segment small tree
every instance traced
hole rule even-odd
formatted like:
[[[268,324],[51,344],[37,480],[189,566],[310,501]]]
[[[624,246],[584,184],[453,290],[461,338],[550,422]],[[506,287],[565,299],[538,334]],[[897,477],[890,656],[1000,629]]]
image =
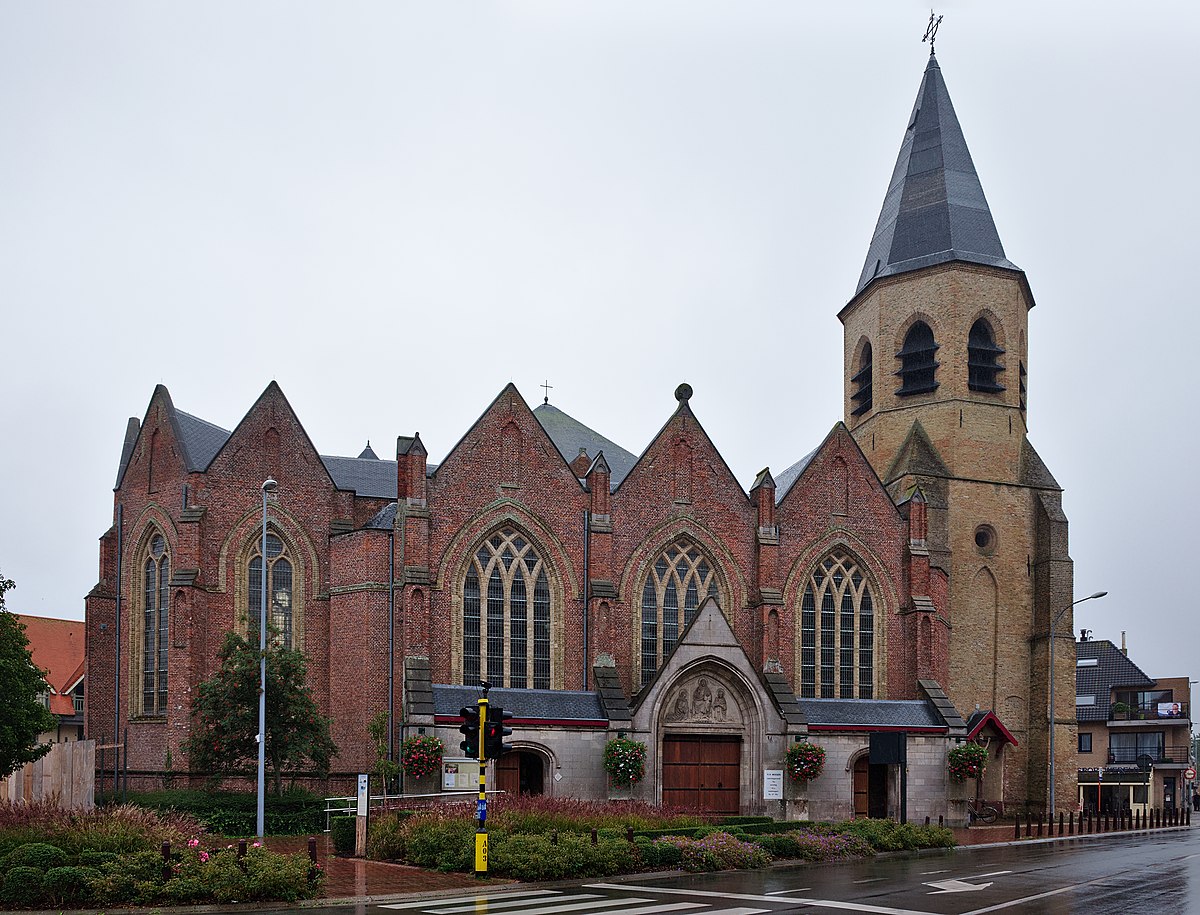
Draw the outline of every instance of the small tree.
[[[16,585],[0,575],[0,709],[4,710],[0,718],[0,777],[6,777],[26,763],[40,758],[50,751],[51,745],[37,743],[40,733],[55,728],[56,718],[43,704],[41,697],[48,689],[43,672],[33,664],[24,627],[14,615],[4,608],[4,594]]]
[[[376,760],[374,767],[374,773],[381,779],[385,794],[395,782],[401,770],[400,764],[394,760],[389,758],[389,740],[388,727],[389,717],[387,711],[381,711],[372,718],[368,725],[368,733],[375,746]]]
[[[202,683],[192,705],[193,735],[184,743],[193,769],[212,771],[218,782],[222,777],[253,774],[257,767],[259,652],[255,644],[242,635],[229,632],[218,656],[220,667],[216,675]],[[302,652],[282,647],[269,638],[267,650],[266,722],[265,763],[271,774],[275,794],[281,794],[284,770],[295,774],[301,768],[310,767],[319,778],[327,777],[332,756],[338,751],[329,734],[329,720],[321,714],[306,681],[306,665]],[[250,639],[257,643],[256,627],[250,631]]]

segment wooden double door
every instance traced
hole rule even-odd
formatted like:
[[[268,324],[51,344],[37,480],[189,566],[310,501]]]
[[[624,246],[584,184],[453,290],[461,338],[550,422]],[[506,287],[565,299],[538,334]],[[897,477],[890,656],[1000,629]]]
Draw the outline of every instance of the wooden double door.
[[[871,764],[865,753],[856,760],[853,772],[854,812],[855,818],[886,818],[888,814],[888,766],[881,764]]]
[[[516,751],[504,755],[497,761],[496,770],[497,788],[513,795],[542,795],[544,791],[544,770],[542,758],[536,753],[524,751]]]
[[[737,736],[715,735],[680,735],[664,737],[662,753],[662,804],[710,813],[735,814],[740,813],[740,784],[741,738]]]

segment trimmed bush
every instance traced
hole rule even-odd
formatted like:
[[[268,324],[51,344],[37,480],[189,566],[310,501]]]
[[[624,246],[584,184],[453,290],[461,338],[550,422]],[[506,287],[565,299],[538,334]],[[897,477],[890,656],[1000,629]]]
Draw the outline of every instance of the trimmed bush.
[[[955,843],[951,831],[944,827],[917,825],[909,823],[901,824],[894,820],[860,819],[837,825],[834,830],[839,833],[855,835],[863,839],[878,851],[894,851],[936,847],[953,847]]]
[[[44,871],[63,866],[67,863],[67,854],[60,848],[54,845],[46,843],[28,843],[18,847],[8,854],[0,864],[0,872],[7,872],[16,867],[31,867]]]
[[[177,811],[197,820],[213,833],[230,836],[252,835],[256,832],[257,800],[255,793],[179,789],[132,794],[130,804],[162,812]],[[299,835],[320,832],[324,827],[324,800],[306,791],[290,790],[279,796],[267,796],[264,800],[264,830],[271,835]]]
[[[406,821],[400,830],[407,861],[418,866],[437,869],[441,871],[473,871],[475,826],[474,821],[448,817],[436,812],[414,816]]]
[[[397,860],[404,858],[404,836],[402,825],[409,815],[405,812],[398,812],[378,816],[370,822],[367,841],[367,857],[374,860]]]
[[[489,871],[496,875],[529,881],[539,881],[583,877],[600,877],[630,871],[635,861],[632,847],[622,839],[605,840],[592,845],[589,837],[573,834],[560,834],[556,845],[545,835],[517,834],[496,837],[489,845]]]
[[[354,854],[356,842],[356,817],[348,816],[338,816],[330,819],[330,830],[332,843],[335,854],[348,856]]]
[[[867,842],[858,836],[835,834],[821,834],[793,831],[786,833],[758,836],[753,839],[754,844],[761,846],[775,858],[788,860],[795,859],[813,862],[823,862],[868,857],[875,853]]]
[[[689,871],[696,872],[763,867],[770,862],[770,856],[766,850],[754,844],[741,841],[723,832],[717,832],[697,840],[680,837],[667,838],[659,841],[678,847],[682,854],[682,867]]]
[[[42,881],[42,887],[45,895],[54,906],[75,906],[88,904],[93,898],[90,883],[100,875],[100,871],[94,867],[64,866],[47,870]]]
[[[15,908],[37,908],[43,903],[44,893],[42,883],[45,871],[35,867],[17,866],[10,869],[5,876],[3,885],[0,889],[0,901]]]

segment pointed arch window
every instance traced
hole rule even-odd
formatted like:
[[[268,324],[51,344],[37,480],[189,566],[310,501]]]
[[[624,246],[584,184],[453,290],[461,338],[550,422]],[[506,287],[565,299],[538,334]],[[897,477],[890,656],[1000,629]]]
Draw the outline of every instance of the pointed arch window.
[[[968,382],[970,390],[983,392],[996,393],[1004,391],[1005,387],[997,382],[997,377],[1003,368],[998,359],[1006,351],[996,344],[992,328],[985,319],[979,318],[971,327],[968,340]]]
[[[800,675],[800,695],[804,698],[873,698],[875,667],[875,612],[868,582],[854,559],[843,551],[836,551],[821,562],[812,573],[801,598],[799,667]]]
[[[168,673],[170,558],[165,539],[161,534],[156,533],[150,538],[142,568],[143,573],[141,647],[139,658],[141,669],[141,713],[147,716],[166,716],[168,706]]]
[[[289,649],[298,647],[295,636],[297,624],[293,598],[293,564],[287,547],[283,540],[275,534],[268,532],[266,539],[266,563],[269,636],[274,643]],[[250,629],[256,632],[261,615],[262,586],[264,565],[260,539],[257,539],[248,567],[248,613]]]
[[[674,649],[680,634],[691,622],[699,605],[716,591],[713,564],[692,541],[684,538],[667,547],[652,565],[643,585],[641,602],[640,661],[642,686],[650,681],[665,659]]]
[[[851,416],[859,416],[871,410],[873,404],[872,387],[873,354],[871,344],[866,341],[859,359],[858,369],[851,379],[851,384],[855,387],[850,399],[855,405],[851,412]]]
[[[509,526],[492,535],[477,548],[467,569],[463,586],[463,612],[462,683],[475,686],[484,678],[492,685],[519,688],[549,689],[551,685],[551,591],[546,565],[536,549],[523,534]]]
[[[900,396],[906,396],[935,391],[938,386],[935,376],[939,364],[936,360],[935,355],[939,347],[929,326],[923,321],[918,321],[907,331],[902,349],[895,355],[901,362],[901,367],[896,373],[901,379],[901,386],[895,393]]]

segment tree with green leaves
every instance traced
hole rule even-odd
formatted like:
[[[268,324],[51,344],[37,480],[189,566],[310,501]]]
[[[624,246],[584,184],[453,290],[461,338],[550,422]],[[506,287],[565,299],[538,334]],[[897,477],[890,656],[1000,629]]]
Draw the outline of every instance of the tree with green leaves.
[[[215,781],[234,776],[253,776],[257,768],[258,695],[260,673],[257,628],[252,627],[248,637],[230,631],[218,655],[220,666],[216,674],[201,684],[192,707],[192,735],[184,744],[193,770],[212,772]],[[276,795],[282,794],[284,772],[294,777],[304,770],[323,778],[328,775],[331,759],[338,749],[330,737],[329,720],[321,714],[306,680],[306,666],[303,654],[269,639],[267,648],[266,719],[265,763]]]
[[[0,777],[6,777],[26,763],[39,759],[50,751],[51,744],[38,744],[38,735],[55,727],[56,719],[44,704],[42,697],[49,690],[44,673],[34,665],[23,624],[5,608],[4,594],[15,586],[14,582],[0,575],[0,709],[4,710],[0,718]]]

